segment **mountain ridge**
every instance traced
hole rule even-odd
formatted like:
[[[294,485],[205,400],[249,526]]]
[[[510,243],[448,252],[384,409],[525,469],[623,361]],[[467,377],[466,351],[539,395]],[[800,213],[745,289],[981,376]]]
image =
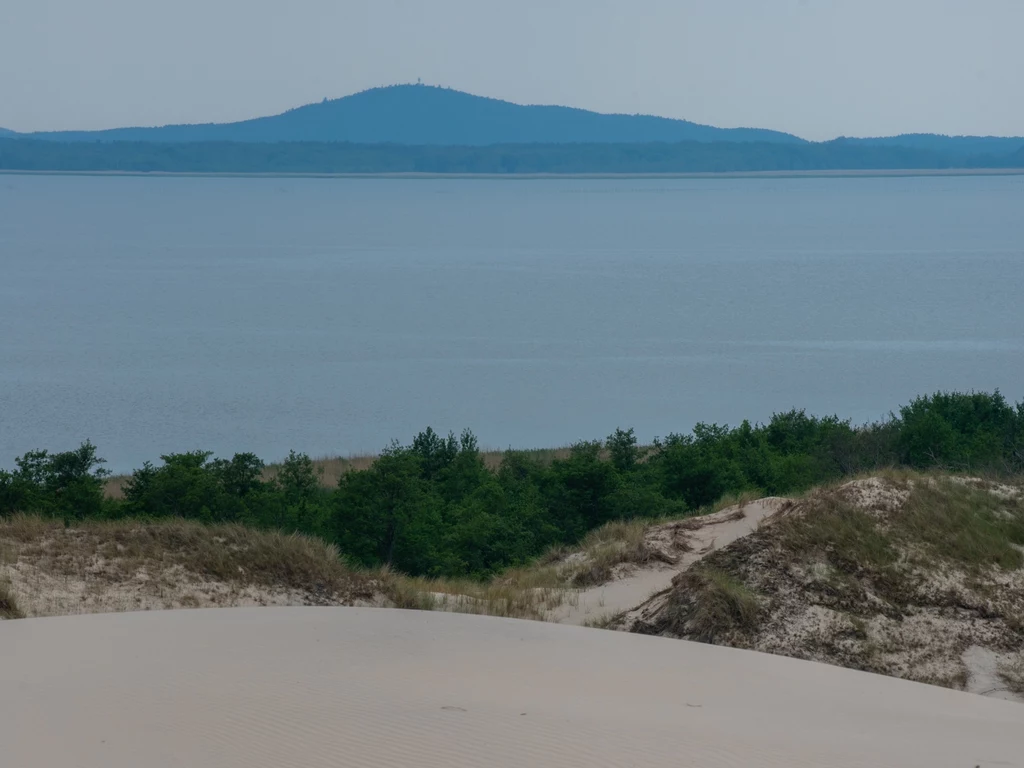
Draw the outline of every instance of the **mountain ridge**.
[[[390,143],[416,145],[482,146],[496,144],[568,143],[633,143],[699,141],[806,143],[802,138],[784,132],[755,128],[720,128],[687,121],[650,115],[605,114],[577,108],[548,105],[523,105],[436,86],[416,85],[397,85],[370,89],[337,99],[302,105],[279,114],[229,123],[206,123],[108,129],[96,131],[53,131],[15,134],[20,138],[65,141],[145,141],[165,143],[223,141],[255,143],[340,141],[361,144]]]
[[[62,142],[140,142],[169,144],[211,142],[258,143],[335,142],[421,146],[480,146],[537,144],[634,144],[694,142],[705,143],[765,143],[795,145],[819,145],[837,142],[868,147],[895,147],[952,154],[958,156],[1009,155],[1024,147],[1024,137],[1010,137],[909,133],[876,137],[841,136],[827,141],[809,141],[784,131],[747,127],[722,128],[680,119],[644,114],[604,113],[580,108],[554,105],[520,104],[443,87],[417,84],[381,86],[334,99],[302,105],[277,114],[224,123],[201,123],[119,127],[109,129],[18,132],[0,128],[0,137]]]

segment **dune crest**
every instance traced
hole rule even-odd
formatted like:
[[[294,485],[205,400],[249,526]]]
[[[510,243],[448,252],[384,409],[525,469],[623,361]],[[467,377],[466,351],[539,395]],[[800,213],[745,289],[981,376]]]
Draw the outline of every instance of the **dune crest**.
[[[702,766],[951,768],[1024,765],[1024,708],[1014,704],[828,666],[733,649],[626,634],[478,616],[355,608],[243,608],[31,619],[0,624],[0,654],[19,663],[0,666],[0,689],[17,694],[0,697],[0,730],[6,767],[73,765],[83,768],[187,765],[196,768],[470,766]]]

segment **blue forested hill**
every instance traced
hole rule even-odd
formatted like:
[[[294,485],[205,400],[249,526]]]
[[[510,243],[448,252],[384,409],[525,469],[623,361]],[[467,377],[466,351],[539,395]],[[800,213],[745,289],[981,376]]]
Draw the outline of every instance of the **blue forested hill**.
[[[872,138],[842,138],[827,142],[809,142],[787,133],[754,128],[724,129],[656,116],[604,114],[560,106],[525,106],[434,86],[404,85],[378,88],[293,109],[282,114],[233,123],[17,134],[0,128],[0,166],[6,169],[170,170],[328,172],[446,171],[475,172],[649,172],[841,169],[988,168],[1020,167],[1024,161],[1024,138],[981,137],[914,134]]]
[[[27,134],[32,138],[65,141],[146,141],[167,143],[210,141],[249,142],[334,142],[480,146],[494,144],[552,143],[627,143],[700,141],[803,143],[798,137],[781,132],[749,128],[722,129],[679,120],[643,115],[604,114],[560,106],[525,106],[434,86],[402,85],[367,90],[347,97],[304,106],[279,115],[226,124],[177,125],[154,128],[123,128],[101,131],[70,131]]]

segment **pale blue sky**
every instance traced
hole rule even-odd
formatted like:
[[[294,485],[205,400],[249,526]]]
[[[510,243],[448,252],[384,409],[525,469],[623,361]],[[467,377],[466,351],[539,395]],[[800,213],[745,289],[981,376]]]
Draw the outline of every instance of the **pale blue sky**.
[[[1024,68],[1024,0],[476,0],[0,0],[0,126],[18,130],[88,128],[244,119],[382,84],[416,80],[525,103],[558,103],[604,111],[652,113],[723,126],[760,126],[789,131],[813,139],[919,131],[1006,135],[1024,135],[1024,101],[1019,96]]]

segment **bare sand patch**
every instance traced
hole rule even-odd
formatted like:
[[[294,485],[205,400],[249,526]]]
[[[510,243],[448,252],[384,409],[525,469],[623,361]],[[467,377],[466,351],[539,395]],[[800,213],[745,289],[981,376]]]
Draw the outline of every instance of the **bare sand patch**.
[[[541,623],[439,613],[343,608],[263,608],[62,617],[0,623],[0,656],[18,663],[0,665],[0,739],[4,768],[73,765],[79,768],[130,768],[179,765],[194,768],[364,767],[477,768],[640,766],[883,768],[956,768],[1024,765],[1024,706],[819,664],[721,647]]]

